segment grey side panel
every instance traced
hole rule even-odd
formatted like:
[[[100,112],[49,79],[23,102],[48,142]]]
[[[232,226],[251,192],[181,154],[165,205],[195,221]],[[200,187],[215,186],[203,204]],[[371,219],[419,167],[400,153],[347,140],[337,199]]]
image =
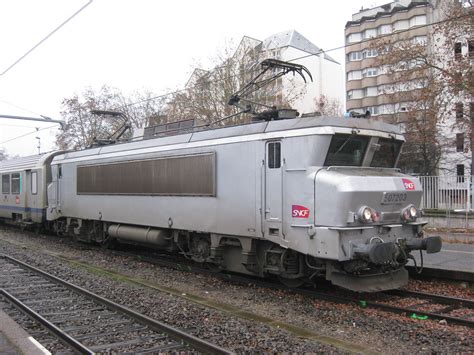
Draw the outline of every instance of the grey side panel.
[[[142,195],[181,195],[216,196],[215,153],[182,156],[162,157],[154,159],[107,164],[82,166],[77,166],[77,194],[102,194],[106,195],[113,194]]]
[[[104,195],[94,194],[76,194],[78,162],[62,163],[62,176],[58,181],[59,197],[57,203],[61,207],[60,216],[87,219],[99,219],[103,221],[163,228],[168,228],[172,222],[172,228],[232,235],[251,236],[256,235],[256,190],[261,188],[257,185],[256,158],[257,142],[240,143],[215,146],[215,167],[216,171],[215,186],[215,196],[177,195],[159,195],[139,194],[135,195],[117,194]],[[86,163],[91,166],[126,163],[124,157],[104,158],[98,155]],[[209,156],[209,148],[182,149],[175,157],[192,156]],[[157,160],[170,158],[172,152],[155,152],[142,156],[142,160]],[[197,176],[193,171],[189,171],[191,181]],[[58,218],[55,216],[48,212],[48,219]]]

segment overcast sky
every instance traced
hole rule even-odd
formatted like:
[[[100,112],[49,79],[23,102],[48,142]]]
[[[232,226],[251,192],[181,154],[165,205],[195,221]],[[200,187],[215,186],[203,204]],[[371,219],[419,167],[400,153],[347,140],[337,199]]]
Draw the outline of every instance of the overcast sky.
[[[137,90],[148,89],[159,94],[182,88],[189,77],[194,64],[200,62],[205,69],[211,69],[210,58],[229,43],[238,43],[244,35],[262,40],[274,33],[294,29],[325,51],[344,45],[344,25],[362,7],[373,7],[390,1],[376,0],[302,1],[264,0],[217,1],[205,0],[196,1],[174,0],[165,1],[149,0],[94,0],[90,5],[0,78],[0,115],[44,116],[60,119],[61,99],[83,92],[86,87],[99,88],[105,84],[119,89],[126,94]],[[88,0],[1,0],[0,5],[0,74],[61,23],[86,4]],[[41,152],[54,150],[54,138],[57,128],[50,123],[38,123],[0,118],[0,149],[4,148],[9,155],[25,156],[38,153],[36,136],[41,137]],[[342,71],[344,67],[344,51],[339,50],[327,53],[340,62]],[[35,127],[41,129],[35,135]]]

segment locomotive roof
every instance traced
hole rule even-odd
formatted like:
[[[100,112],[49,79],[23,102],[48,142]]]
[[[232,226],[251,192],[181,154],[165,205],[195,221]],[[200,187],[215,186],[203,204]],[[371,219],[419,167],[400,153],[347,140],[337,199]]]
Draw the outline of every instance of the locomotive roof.
[[[394,136],[398,139],[403,140],[399,127],[379,121],[371,119],[355,118],[346,118],[322,116],[316,117],[299,118],[265,122],[265,121],[235,126],[225,127],[169,136],[136,141],[127,143],[103,146],[77,151],[68,152],[59,156],[55,157],[54,161],[58,161],[73,158],[84,158],[88,156],[100,155],[124,151],[133,151],[155,147],[197,142],[202,142],[208,140],[221,140],[227,138],[235,140],[239,138],[261,137],[260,139],[265,139],[282,137],[287,135],[287,131],[298,132],[296,135],[304,135],[305,131],[298,130],[307,130],[308,134],[333,134],[339,131],[345,131],[349,133],[354,129],[362,131],[361,134],[373,135]],[[318,133],[310,133],[309,129],[320,128]]]
[[[59,154],[61,152],[47,152],[49,153],[44,153],[36,155],[29,156],[16,158],[13,159],[0,161],[0,173],[12,172],[17,171],[42,168],[47,160],[52,158],[55,155]]]

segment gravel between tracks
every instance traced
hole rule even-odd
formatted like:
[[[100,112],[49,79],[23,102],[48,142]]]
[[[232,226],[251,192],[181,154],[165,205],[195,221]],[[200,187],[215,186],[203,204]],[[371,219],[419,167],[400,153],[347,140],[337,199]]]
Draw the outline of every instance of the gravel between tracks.
[[[412,352],[438,353],[469,352],[474,348],[474,332],[468,328],[448,325],[434,321],[417,321],[404,316],[317,300],[288,291],[271,290],[251,285],[238,285],[209,276],[184,272],[137,261],[128,257],[116,256],[97,250],[88,250],[82,245],[73,244],[63,239],[13,230],[0,227],[0,251],[21,259],[106,297],[135,309],[157,319],[182,328],[194,330],[196,335],[237,352],[249,351],[306,352],[338,352],[335,347],[309,340],[267,324],[243,319],[149,289],[113,280],[102,275],[92,274],[81,268],[74,268],[50,255],[54,254],[105,268],[126,275],[160,285],[177,289],[186,294],[192,294],[237,307],[242,310],[283,322],[329,337],[333,337],[365,347],[375,352],[391,353]],[[463,292],[470,295],[470,291],[454,288],[457,297],[466,297]],[[18,247],[18,243],[23,243],[24,247]],[[412,289],[421,287],[416,285]]]

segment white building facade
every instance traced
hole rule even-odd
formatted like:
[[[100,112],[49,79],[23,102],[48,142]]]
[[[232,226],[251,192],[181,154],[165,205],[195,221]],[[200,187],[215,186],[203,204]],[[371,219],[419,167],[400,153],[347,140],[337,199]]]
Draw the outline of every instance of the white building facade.
[[[310,71],[313,81],[306,77],[307,83],[299,76],[286,75],[278,79],[273,89],[267,90],[265,104],[279,106],[283,103],[288,104],[302,114],[318,111],[317,100],[323,97],[328,101],[339,105],[342,113],[344,101],[344,93],[343,70],[342,65],[326,54],[318,47],[295,30],[290,30],[272,35],[262,41],[247,36],[243,37],[232,57],[224,63],[210,71],[195,69],[187,83],[187,87],[192,85],[204,75],[211,77],[220,70],[225,71],[228,65],[234,65],[242,68],[233,71],[234,74],[239,73],[245,76],[244,84],[250,80],[254,74],[259,72],[258,63],[267,58],[271,58],[303,65]]]
[[[296,85],[298,90],[302,93],[291,105],[302,114],[318,111],[316,100],[323,97],[332,102],[339,102],[342,110],[344,99],[343,95],[344,89],[342,65],[326,54],[318,47],[295,30],[291,30],[272,35],[264,40],[261,45],[261,50],[263,53],[263,57],[273,57],[280,60],[287,61],[303,65],[312,73],[313,80],[306,83],[298,77],[295,82],[291,76],[283,77],[282,86],[284,90],[292,85]]]

